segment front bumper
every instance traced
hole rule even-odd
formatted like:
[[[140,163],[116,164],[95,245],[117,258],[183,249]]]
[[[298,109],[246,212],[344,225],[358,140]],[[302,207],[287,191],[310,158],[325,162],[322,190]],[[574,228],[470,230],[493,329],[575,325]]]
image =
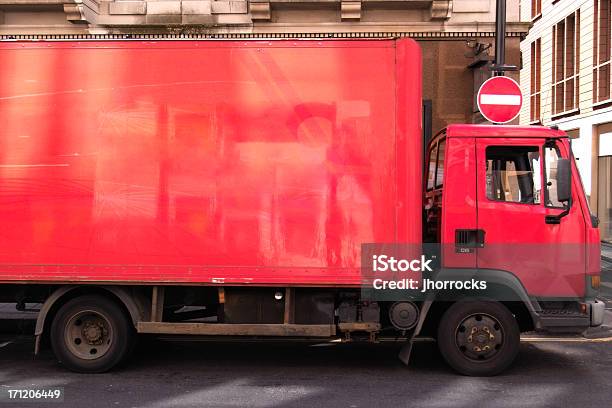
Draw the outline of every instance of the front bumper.
[[[535,327],[537,331],[544,331],[558,333],[580,333],[591,327],[602,326],[604,319],[605,303],[599,300],[591,298],[580,302],[582,313],[570,312],[555,309],[543,311],[538,314]]]
[[[599,300],[593,300],[587,302],[590,318],[590,326],[593,327],[603,325],[605,307],[605,303]]]

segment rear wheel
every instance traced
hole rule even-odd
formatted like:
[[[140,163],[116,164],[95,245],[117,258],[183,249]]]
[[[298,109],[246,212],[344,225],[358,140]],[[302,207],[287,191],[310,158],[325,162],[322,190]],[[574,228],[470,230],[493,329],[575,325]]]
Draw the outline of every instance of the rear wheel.
[[[520,333],[517,321],[507,308],[499,302],[489,301],[465,301],[455,303],[446,311],[441,320],[438,329],[438,346],[442,355],[450,366],[461,374],[475,376],[486,376],[495,375],[506,369],[513,361],[518,353],[520,338]]]
[[[97,295],[87,295],[70,300],[59,309],[52,322],[50,337],[52,348],[59,361],[70,370],[85,373],[98,373],[108,371],[122,361],[128,353],[133,342],[133,331],[130,321],[123,311],[116,303],[105,297]]]

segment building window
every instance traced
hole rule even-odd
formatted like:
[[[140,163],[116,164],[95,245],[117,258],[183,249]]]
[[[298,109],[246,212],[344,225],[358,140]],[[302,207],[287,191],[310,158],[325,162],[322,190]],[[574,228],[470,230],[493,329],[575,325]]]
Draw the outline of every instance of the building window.
[[[595,0],[594,7],[594,18],[593,71],[593,102],[597,103],[603,101],[610,99],[610,77],[611,47],[610,43],[611,37],[611,13],[610,0]]]
[[[579,86],[579,41],[580,35],[579,24],[580,14],[578,9],[576,11],[555,25],[553,27],[553,62],[552,109],[553,115],[563,113],[578,108]]]
[[[535,19],[541,15],[542,1],[543,0],[531,0],[531,14],[532,20]]]
[[[596,214],[599,219],[599,228],[602,241],[612,243],[612,122],[598,125],[596,134],[592,141],[593,155],[592,159],[591,190],[591,210]]]
[[[597,212],[600,222],[599,228],[600,228],[601,239],[608,242],[612,242],[612,160],[612,156],[600,156],[598,159],[598,201]]]
[[[540,120],[541,83],[541,39],[538,39],[531,43],[531,74],[530,97],[530,121],[535,122]]]

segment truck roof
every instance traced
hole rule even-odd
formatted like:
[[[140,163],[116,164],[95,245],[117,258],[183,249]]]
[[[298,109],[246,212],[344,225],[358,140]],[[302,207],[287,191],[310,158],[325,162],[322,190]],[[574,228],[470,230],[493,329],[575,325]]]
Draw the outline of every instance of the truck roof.
[[[515,138],[520,137],[527,137],[531,138],[536,137],[556,138],[567,137],[567,134],[561,130],[545,126],[516,126],[496,125],[454,124],[448,126],[440,132],[436,136],[446,135],[446,137],[511,137]]]
[[[119,48],[123,49],[154,48],[164,49],[223,48],[354,48],[380,48],[395,47],[398,42],[407,43],[407,42],[416,43],[413,39],[404,37],[400,38],[394,37],[387,38],[369,38],[354,40],[331,38],[287,39],[197,39],[192,38],[178,39],[148,39],[144,38],[124,39],[87,39],[65,40],[61,39],[41,40],[0,40],[0,49],[46,49],[50,48],[57,49],[84,49],[97,48],[112,49]]]

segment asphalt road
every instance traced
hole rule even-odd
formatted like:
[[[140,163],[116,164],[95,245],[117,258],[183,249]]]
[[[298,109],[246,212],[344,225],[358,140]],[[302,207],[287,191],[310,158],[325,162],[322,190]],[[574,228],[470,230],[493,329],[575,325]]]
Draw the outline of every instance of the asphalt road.
[[[56,363],[51,353],[47,351],[34,360],[32,354],[33,341],[30,336],[0,335],[0,387],[64,387],[65,399],[63,403],[49,403],[44,406],[91,407],[402,407],[545,407],[609,407],[612,395],[609,378],[612,365],[612,343],[523,342],[517,362],[505,374],[491,378],[473,378],[456,375],[444,364],[433,343],[416,344],[411,366],[407,368],[396,359],[397,347],[388,345],[349,345],[315,346],[303,344],[271,343],[249,344],[146,340],[142,342],[126,366],[111,373],[95,375],[80,375],[66,371]],[[0,407],[17,405],[0,402]],[[21,406],[42,406],[38,402]]]

